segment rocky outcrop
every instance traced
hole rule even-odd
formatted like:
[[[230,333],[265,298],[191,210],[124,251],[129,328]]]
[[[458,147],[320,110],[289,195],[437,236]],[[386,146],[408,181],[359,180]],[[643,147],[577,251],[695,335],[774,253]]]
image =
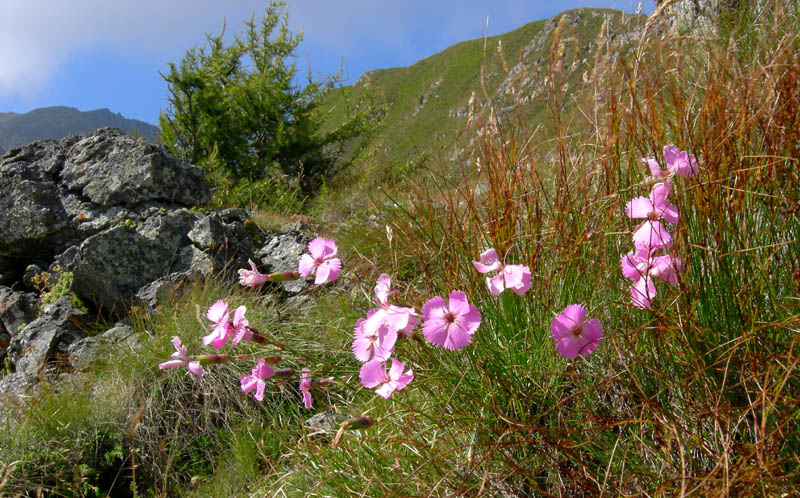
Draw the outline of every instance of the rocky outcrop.
[[[14,362],[16,372],[21,373],[28,379],[36,379],[47,366],[67,359],[67,348],[73,342],[86,336],[80,327],[86,324],[88,317],[85,313],[74,306],[70,296],[65,296],[43,308],[41,315],[12,337],[8,353]]]
[[[84,322],[97,323],[73,303],[72,293],[94,313],[123,319],[133,305],[155,311],[159,303],[177,296],[187,282],[206,277],[238,279],[237,270],[246,267],[248,259],[255,261],[262,273],[293,271],[312,236],[308,227],[298,222],[277,233],[267,233],[257,228],[244,210],[228,209],[204,213],[192,208],[209,201],[209,187],[200,170],[174,157],[160,147],[106,127],[81,136],[72,136],[59,141],[45,140],[9,151],[0,161],[0,210],[6,215],[0,218],[0,286],[0,314],[0,359],[8,373],[0,376],[0,403],[24,393],[42,377],[55,377],[84,369],[108,348],[135,347],[141,339],[124,323],[96,336],[86,336]],[[303,281],[264,285],[265,292],[294,295],[308,285]],[[57,300],[43,307],[38,293],[49,292],[47,301]]]
[[[0,277],[6,283],[19,276],[14,270],[35,263],[52,261],[53,257],[89,237],[124,221],[140,222],[145,219],[149,210],[161,208],[190,207],[207,202],[210,196],[209,187],[200,170],[174,157],[164,149],[111,128],[103,128],[85,135],[71,136],[59,141],[45,140],[11,150],[0,159],[0,212],[12,214],[0,217]]]

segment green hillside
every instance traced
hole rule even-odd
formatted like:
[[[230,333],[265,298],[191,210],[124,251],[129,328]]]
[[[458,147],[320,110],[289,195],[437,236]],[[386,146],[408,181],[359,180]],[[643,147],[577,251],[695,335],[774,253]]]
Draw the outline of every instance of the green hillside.
[[[375,70],[364,74],[351,86],[332,92],[323,106],[329,109],[328,126],[342,121],[347,107],[345,97],[350,92],[349,101],[354,102],[368,95],[386,106],[385,120],[372,141],[370,153],[365,155],[361,165],[368,168],[370,176],[375,172],[370,163],[377,168],[399,168],[403,173],[433,157],[450,160],[459,147],[466,145],[462,138],[466,127],[470,100],[474,91],[476,104],[487,110],[490,105],[501,115],[512,109],[527,117],[530,128],[543,124],[544,118],[541,112],[547,104],[542,98],[544,86],[550,84],[551,54],[554,33],[561,17],[565,16],[560,39],[561,55],[555,67],[564,93],[580,91],[583,73],[595,64],[599,40],[632,41],[645,20],[645,16],[630,16],[610,9],[587,9],[568,11],[551,19],[533,22],[513,31],[501,35],[462,42],[408,67]],[[601,29],[605,26],[607,34],[601,37]],[[487,84],[484,91],[481,84],[484,77]],[[545,131],[552,128],[552,124],[547,124]]]

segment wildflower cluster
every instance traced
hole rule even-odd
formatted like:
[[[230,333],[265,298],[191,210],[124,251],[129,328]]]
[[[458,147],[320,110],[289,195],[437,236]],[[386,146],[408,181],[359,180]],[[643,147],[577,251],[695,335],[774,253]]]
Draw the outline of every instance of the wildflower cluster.
[[[632,305],[645,309],[652,309],[652,299],[657,294],[653,278],[659,278],[672,285],[677,285],[682,263],[680,259],[666,252],[672,245],[672,239],[663,222],[678,224],[679,214],[676,207],[667,200],[671,192],[673,175],[677,174],[686,178],[694,176],[698,170],[696,157],[670,145],[664,147],[663,154],[667,168],[663,171],[655,158],[642,158],[649,167],[654,184],[648,197],[636,197],[626,204],[625,211],[629,218],[646,220],[638,226],[633,235],[634,250],[622,256],[621,265],[623,275],[634,282],[630,288]]]
[[[403,390],[414,378],[413,370],[393,356],[397,345],[414,334],[418,324],[427,343],[453,351],[462,349],[470,344],[481,323],[481,314],[463,291],[452,290],[447,299],[437,295],[423,303],[421,316],[413,306],[403,306],[391,303],[391,276],[382,273],[374,288],[376,306],[355,322],[352,351],[356,359],[363,364],[359,373],[360,384],[386,399],[396,391]],[[267,282],[277,282],[312,277],[317,286],[335,280],[341,271],[341,261],[335,257],[338,248],[331,239],[317,238],[309,242],[307,254],[302,255],[298,263],[298,271],[268,274],[260,273],[253,262],[249,261],[250,269],[239,269],[240,285],[255,287]],[[550,330],[558,352],[566,358],[589,354],[598,346],[603,333],[601,325],[596,319],[586,320],[586,309],[579,305],[569,305],[553,320]],[[218,300],[205,312],[212,331],[201,341],[220,350],[229,343],[233,348],[242,342],[281,345],[250,326],[244,305],[232,310],[225,301]],[[495,276],[486,276],[486,282],[490,293],[495,296],[510,288],[516,295],[523,295],[531,288],[531,272],[528,266],[502,263],[492,247],[479,255],[481,262],[474,261],[473,266],[482,274],[497,272]],[[258,357],[249,375],[241,374],[240,389],[245,393],[253,393],[255,400],[262,401],[267,381],[274,377],[289,377],[295,375],[294,369],[277,369],[273,366],[284,360],[278,356]],[[178,337],[173,337],[175,351],[171,360],[160,364],[158,368],[184,367],[198,377],[203,375],[202,365],[235,360],[251,359],[253,355],[234,355],[219,354],[188,356]],[[310,368],[302,368],[299,377],[299,388],[305,408],[312,408],[311,389],[331,383],[335,378],[314,380]]]

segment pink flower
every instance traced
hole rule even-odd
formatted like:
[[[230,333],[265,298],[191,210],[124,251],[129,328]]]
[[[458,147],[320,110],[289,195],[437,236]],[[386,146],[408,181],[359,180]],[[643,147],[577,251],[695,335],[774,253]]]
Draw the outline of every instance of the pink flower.
[[[640,308],[651,309],[651,300],[656,294],[653,278],[659,278],[673,285],[677,285],[677,276],[681,269],[681,260],[670,255],[653,256],[652,251],[647,248],[640,248],[622,256],[621,263],[622,271],[625,276],[636,282],[630,287],[631,293],[631,300],[634,305]]]
[[[173,336],[172,343],[176,351],[171,356],[173,359],[169,361],[159,364],[159,369],[163,369],[186,366],[188,371],[198,377],[203,377],[204,371],[199,361],[191,361],[189,357],[186,356],[187,349],[182,345],[179,336]]]
[[[232,346],[235,346],[242,340],[250,341],[251,333],[248,327],[249,323],[244,315],[247,307],[243,306],[238,307],[235,311],[233,321],[229,321],[230,314],[227,303],[221,300],[217,300],[207,311],[207,317],[214,325],[211,333],[203,338],[202,342],[206,345],[211,345],[217,348],[222,348],[227,342],[229,337],[233,336]]]
[[[531,283],[531,273],[528,266],[518,265],[505,265],[500,262],[497,253],[493,247],[480,254],[482,263],[473,261],[473,264],[480,273],[487,273],[493,271],[500,271],[494,278],[486,277],[488,287],[492,295],[499,295],[504,289],[509,288],[513,290],[517,295],[522,295],[530,289]]]
[[[301,256],[298,270],[301,276],[307,277],[313,273],[316,274],[314,284],[319,285],[337,279],[342,264],[338,258],[333,258],[337,251],[337,247],[332,240],[323,238],[316,238],[308,244],[309,253]]]
[[[646,248],[640,248],[622,256],[621,261],[622,272],[628,278],[632,280],[638,280],[642,278],[657,277],[673,285],[677,285],[677,276],[681,270],[681,260],[669,254],[658,256],[653,256],[652,251]]]
[[[393,293],[390,289],[391,280],[389,275],[382,274],[378,280],[374,290],[379,308],[371,310],[367,316],[367,320],[362,325],[363,333],[368,336],[375,336],[383,325],[406,336],[410,334],[415,326],[418,322],[417,313],[413,307],[402,307],[389,304],[388,297]]]
[[[375,358],[386,359],[391,355],[398,336],[396,329],[393,328],[384,323],[379,324],[378,328],[372,331],[367,331],[364,326],[380,310],[371,310],[367,316],[367,319],[362,318],[357,321],[355,325],[355,336],[352,348],[354,354],[357,359],[363,363]]]
[[[442,297],[437,296],[426,302],[423,308],[424,321],[421,327],[426,338],[430,343],[451,350],[462,349],[470,343],[473,335],[480,325],[481,317],[476,307],[470,305],[465,294],[459,291],[452,291],[449,297],[449,306]]]
[[[551,323],[550,332],[556,344],[557,351],[565,358],[573,358],[579,355],[588,355],[598,346],[603,335],[601,323],[596,319],[585,320],[586,310],[582,305],[568,305]]]
[[[373,360],[363,365],[360,371],[360,379],[363,386],[370,389],[377,387],[375,393],[387,400],[394,391],[398,391],[404,389],[413,379],[413,371],[410,369],[403,373],[405,365],[393,358],[391,360],[391,366],[387,373],[385,360],[379,359]]]
[[[232,342],[232,346],[236,346],[239,342],[243,340],[247,342],[251,341],[252,334],[249,328],[249,322],[245,316],[246,308],[245,306],[239,306],[234,314],[234,317],[230,325],[231,333],[233,337]]]
[[[272,366],[263,359],[259,359],[256,367],[252,370],[251,375],[246,376],[242,373],[240,380],[241,389],[245,394],[255,390],[254,398],[258,401],[263,401],[263,397],[265,386],[265,380],[274,376],[275,372]]]
[[[672,145],[668,145],[663,148],[664,159],[667,165],[667,171],[674,172],[683,177],[688,178],[694,176],[699,170],[695,156],[685,151],[681,151],[678,147]]]
[[[630,288],[631,298],[631,303],[638,308],[645,309],[652,309],[652,298],[654,298],[656,294],[656,289],[653,280],[649,278],[641,278],[634,283]]]
[[[252,270],[242,269],[238,270],[240,285],[252,287],[258,286],[270,280],[269,275],[261,274],[257,269],[255,264],[251,260],[247,260]]]
[[[229,311],[227,303],[221,300],[217,300],[207,311],[207,317],[214,325],[211,333],[203,338],[202,342],[206,345],[212,344],[215,348],[221,348],[227,342],[229,334]]]
[[[305,409],[310,409],[312,406],[312,398],[310,393],[310,389],[312,385],[312,380],[310,375],[310,371],[308,368],[304,368],[301,373],[301,379],[299,385],[302,395]]]
[[[670,177],[677,173],[679,175],[686,178],[694,176],[698,172],[698,168],[695,156],[687,153],[672,145],[668,145],[663,148],[663,154],[667,167],[664,171],[660,166],[656,160],[652,158],[642,158],[642,161],[648,165],[653,179],[668,181]]]
[[[665,183],[658,183],[653,186],[649,198],[643,197],[637,197],[628,202],[625,209],[627,215],[631,218],[646,218],[645,222],[639,226],[633,236],[634,243],[637,248],[645,247],[652,249],[667,247],[671,246],[671,237],[661,222],[663,220],[674,223],[678,223],[678,210],[666,200],[670,192],[669,185]]]

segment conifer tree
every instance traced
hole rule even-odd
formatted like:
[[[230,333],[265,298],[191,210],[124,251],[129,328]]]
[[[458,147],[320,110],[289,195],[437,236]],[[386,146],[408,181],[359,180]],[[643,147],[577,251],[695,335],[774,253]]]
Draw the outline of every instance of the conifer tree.
[[[296,180],[307,191],[340,159],[342,143],[367,131],[374,124],[376,113],[368,111],[350,115],[344,124],[326,133],[321,132],[322,117],[319,111],[320,98],[339,83],[339,74],[312,78],[310,70],[304,85],[298,85],[296,78],[295,52],[303,34],[293,35],[288,28],[288,16],[283,1],[270,2],[259,24],[254,17],[244,24],[246,29],[227,45],[224,39],[225,27],[217,36],[207,35],[204,47],[189,49],[180,64],[170,63],[168,73],[162,75],[168,85],[168,106],[159,117],[162,143],[182,159],[206,169],[209,174],[217,176],[223,174],[233,179],[254,181],[277,175]],[[216,167],[224,171],[209,171]]]

